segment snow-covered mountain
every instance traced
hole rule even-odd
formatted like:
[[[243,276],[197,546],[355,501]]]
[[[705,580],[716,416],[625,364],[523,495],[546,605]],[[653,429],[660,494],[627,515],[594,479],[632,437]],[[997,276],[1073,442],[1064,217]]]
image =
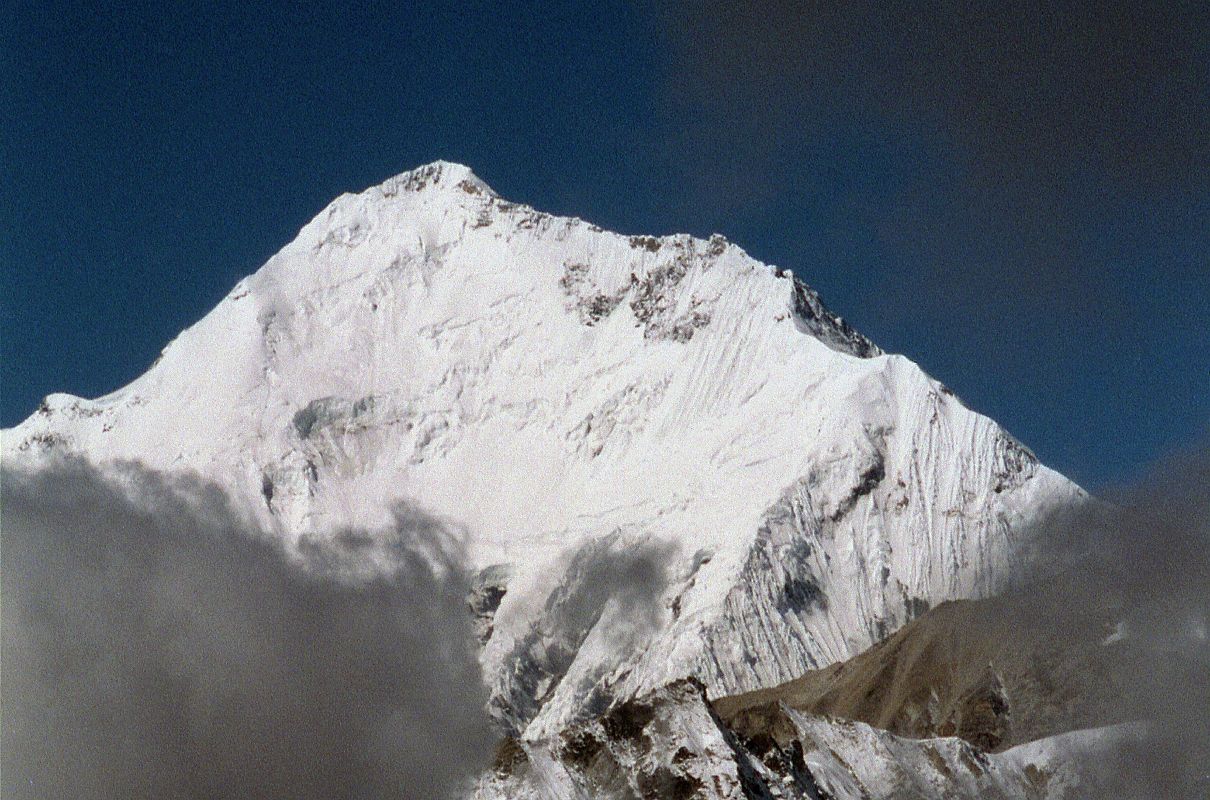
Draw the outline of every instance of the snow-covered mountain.
[[[30,419],[3,434],[3,458],[12,465],[75,451],[96,462],[135,458],[159,470],[194,470],[226,487],[237,502],[283,536],[384,523],[399,498],[412,501],[462,528],[480,581],[474,604],[497,714],[515,734],[537,742],[576,720],[688,676],[702,682],[711,697],[771,686],[860,652],[942,600],[986,595],[997,587],[1024,524],[1042,508],[1080,496],[1080,490],[902,356],[886,354],[823,306],[817,294],[788,272],[759,263],[722,238],[624,236],[503,200],[464,166],[439,161],[334,201],[255,274],[241,281],[212,312],[173,341],[146,375],[96,401],[53,394]]]

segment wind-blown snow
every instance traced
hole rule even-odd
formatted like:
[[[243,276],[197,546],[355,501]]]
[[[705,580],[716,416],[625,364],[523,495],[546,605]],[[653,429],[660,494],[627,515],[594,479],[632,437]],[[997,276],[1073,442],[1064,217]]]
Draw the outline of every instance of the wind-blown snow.
[[[487,634],[484,658],[503,720],[531,738],[551,733],[586,710],[693,674],[715,695],[775,685],[812,668],[855,655],[933,603],[991,592],[1025,520],[1049,502],[1065,502],[1080,493],[990,420],[969,410],[908,359],[883,352],[824,308],[815,293],[788,273],[759,263],[720,237],[629,237],[506,202],[463,166],[436,162],[330,204],[289,244],[166,348],[157,364],[132,384],[95,402],[59,394],[3,438],[3,458],[31,461],[77,451],[97,462],[134,458],[158,470],[192,469],[220,483],[284,537],[347,525],[375,528],[403,498],[466,528],[476,568],[490,568],[476,611]],[[625,606],[607,591],[596,617],[564,624],[585,579],[585,547],[619,552],[652,547],[655,612],[618,647]]]

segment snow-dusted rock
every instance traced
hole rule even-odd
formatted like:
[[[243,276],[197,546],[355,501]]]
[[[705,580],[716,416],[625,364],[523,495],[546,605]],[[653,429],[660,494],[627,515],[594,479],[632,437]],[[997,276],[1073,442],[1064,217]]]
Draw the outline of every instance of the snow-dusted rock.
[[[525,744],[510,741],[502,748],[493,771],[479,781],[475,800],[569,800],[583,798],[642,798],[646,800],[686,800],[699,797],[816,800],[952,800],[994,798],[1005,800],[1053,800],[1089,796],[1082,792],[1094,783],[1097,763],[1125,733],[1120,728],[1079,731],[1042,740],[998,754],[987,754],[958,738],[905,739],[860,723],[803,714],[778,703],[749,711],[726,723],[711,710],[700,682],[685,680],[617,705],[600,718],[571,725],[552,741]]]

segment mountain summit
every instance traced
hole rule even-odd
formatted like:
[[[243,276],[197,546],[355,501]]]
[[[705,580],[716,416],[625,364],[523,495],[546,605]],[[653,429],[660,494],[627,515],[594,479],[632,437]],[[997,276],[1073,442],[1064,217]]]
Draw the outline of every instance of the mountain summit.
[[[504,200],[464,166],[439,161],[333,201],[255,274],[240,281],[212,312],[169,344],[146,375],[96,401],[53,394],[31,418],[3,435],[3,458],[31,464],[71,451],[99,463],[133,458],[159,470],[194,470],[224,486],[245,510],[288,539],[349,525],[376,526],[403,497],[462,527],[480,580],[474,600],[496,715],[517,736],[536,741],[587,715],[688,677],[713,696],[772,686],[857,654],[940,601],[986,595],[995,589],[1025,525],[1040,509],[1081,495],[1078,488],[1038,462],[1025,447],[902,356],[887,354],[824,307],[817,293],[786,271],[760,263],[721,237],[624,236]]]

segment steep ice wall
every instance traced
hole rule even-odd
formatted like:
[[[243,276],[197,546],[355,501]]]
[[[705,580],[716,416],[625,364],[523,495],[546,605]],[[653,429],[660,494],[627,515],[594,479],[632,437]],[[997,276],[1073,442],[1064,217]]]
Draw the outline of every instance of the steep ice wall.
[[[376,526],[396,499],[406,498],[466,529],[475,567],[486,570],[477,610],[498,712],[514,731],[548,736],[578,715],[691,674],[717,695],[781,683],[811,668],[852,656],[932,604],[991,591],[1024,521],[1046,503],[1067,501],[1079,492],[988,419],[973,413],[906,358],[886,354],[823,307],[817,294],[786,272],[758,263],[726,240],[620,235],[503,200],[464,167],[439,161],[332,203],[256,273],[240,282],[213,311],[170,343],[146,375],[97,401],[53,394],[29,420],[3,434],[3,458],[13,464],[76,451],[97,462],[134,458],[160,470],[192,469],[225,485],[239,502],[286,538],[348,524]],[[650,548],[651,603],[636,626],[628,602],[608,588],[587,616],[583,597],[603,580],[583,560],[636,551]]]

